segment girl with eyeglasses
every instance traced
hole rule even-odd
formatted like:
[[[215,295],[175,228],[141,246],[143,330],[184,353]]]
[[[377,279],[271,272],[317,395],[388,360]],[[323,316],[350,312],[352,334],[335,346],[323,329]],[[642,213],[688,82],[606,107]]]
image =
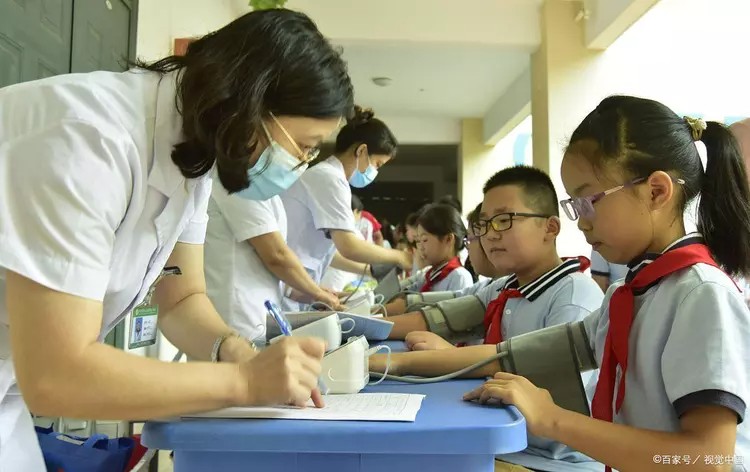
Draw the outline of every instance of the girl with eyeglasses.
[[[750,274],[750,195],[745,168],[737,141],[723,124],[679,116],[659,102],[628,96],[611,96],[600,103],[574,131],[562,162],[562,180],[571,197],[561,203],[567,215],[575,220],[589,243],[609,261],[629,265],[627,277],[610,288],[601,307],[583,322],[595,363],[600,370],[589,417],[557,407],[548,393],[524,378],[505,373],[496,374],[495,379],[467,395],[466,399],[497,400],[517,406],[525,417],[529,432],[564,443],[615,469],[645,471],[674,467],[680,470],[706,470],[747,471],[746,461],[750,455],[750,425],[745,418],[750,395],[750,312],[731,276]],[[698,196],[698,233],[686,234],[682,216],[686,205]],[[707,158],[704,169],[696,142],[705,144]]]

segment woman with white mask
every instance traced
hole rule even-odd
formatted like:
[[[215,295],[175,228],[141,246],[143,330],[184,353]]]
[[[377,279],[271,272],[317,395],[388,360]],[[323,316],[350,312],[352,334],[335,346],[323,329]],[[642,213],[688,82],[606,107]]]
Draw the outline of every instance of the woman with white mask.
[[[191,43],[185,56],[172,56],[125,73],[99,72],[55,77],[0,89],[0,256],[0,471],[43,471],[45,467],[29,413],[89,419],[146,419],[239,405],[288,404],[305,405],[310,398],[322,405],[316,388],[324,346],[320,340],[289,338],[259,353],[223,321],[205,293],[203,246],[214,167],[217,175],[214,185],[242,196],[271,196],[299,175],[269,164],[281,155],[304,164],[312,148],[352,112],[353,91],[344,61],[307,16],[286,10],[277,9],[248,13],[221,29]],[[110,329],[124,319],[142,331],[127,341],[132,346],[155,340],[157,325],[167,339],[197,362],[172,363],[136,356],[100,343]],[[261,178],[265,172],[283,174],[281,185],[274,179]]]
[[[341,308],[337,297],[319,286],[308,274],[298,258],[287,245],[287,216],[279,196],[299,178],[319,152],[317,145],[327,136],[309,135],[308,144],[297,144],[290,134],[295,130],[287,130],[275,116],[271,115],[271,122],[263,127],[266,141],[273,142],[269,128],[279,130],[282,138],[294,151],[294,155],[278,144],[266,149],[255,166],[259,173],[253,172],[251,186],[231,196],[222,186],[214,186],[208,208],[209,219],[205,245],[205,270],[208,295],[227,324],[247,338],[260,342],[265,341],[267,312],[263,302],[270,301],[277,305],[282,305],[282,294],[286,288],[300,302],[321,302],[335,309]]]
[[[372,111],[355,107],[355,116],[340,130],[336,140],[334,155],[318,162],[306,172],[290,189],[281,196],[288,216],[290,231],[288,245],[299,257],[304,267],[316,283],[320,283],[324,272],[329,265],[342,270],[370,275],[370,264],[390,264],[404,268],[410,268],[412,264],[411,257],[402,251],[380,247],[357,237],[354,219],[351,208],[351,187],[363,188],[373,182],[380,168],[395,156],[397,149],[397,140],[385,123],[375,118]],[[296,310],[302,308],[295,300],[285,298],[286,310]]]

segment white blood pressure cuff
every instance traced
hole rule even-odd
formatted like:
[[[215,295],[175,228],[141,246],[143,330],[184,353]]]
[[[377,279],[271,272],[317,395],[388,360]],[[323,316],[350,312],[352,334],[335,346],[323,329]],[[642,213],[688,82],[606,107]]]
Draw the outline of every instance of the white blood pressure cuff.
[[[456,296],[455,292],[451,291],[440,291],[436,292],[426,292],[418,294],[406,294],[406,304],[407,308],[416,305],[430,305],[438,302],[455,298]]]
[[[421,310],[430,331],[453,343],[473,341],[483,338],[484,334],[483,322],[485,313],[485,306],[477,296],[464,296],[440,301]]]
[[[498,353],[506,352],[508,354],[500,360],[504,371],[526,377],[536,386],[548,390],[556,404],[563,408],[586,415],[590,414],[588,401],[580,374],[598,367],[582,322],[553,326],[511,338],[498,344]]]

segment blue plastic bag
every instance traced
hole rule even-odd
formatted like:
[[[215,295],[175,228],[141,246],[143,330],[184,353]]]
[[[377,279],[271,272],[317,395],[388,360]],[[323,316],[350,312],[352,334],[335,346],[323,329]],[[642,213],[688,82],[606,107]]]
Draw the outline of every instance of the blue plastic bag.
[[[106,435],[98,434],[86,438],[63,434],[56,432],[51,428],[36,427],[37,436],[43,455],[48,472],[125,472],[126,467],[135,446],[135,441],[131,438],[123,438],[109,439]]]

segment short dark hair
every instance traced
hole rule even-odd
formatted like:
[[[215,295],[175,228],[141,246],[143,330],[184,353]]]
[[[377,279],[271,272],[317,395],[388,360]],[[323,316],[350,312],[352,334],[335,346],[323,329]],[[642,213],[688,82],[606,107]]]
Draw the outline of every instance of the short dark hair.
[[[454,234],[454,250],[457,254],[464,246],[464,240],[466,237],[467,231],[461,219],[461,216],[455,208],[446,204],[430,204],[420,213],[417,222],[421,226],[429,233],[440,237],[444,237],[450,234]]]
[[[364,206],[363,203],[360,198],[353,194],[352,193],[351,200],[351,209],[354,211],[358,211],[360,212],[364,210]]]
[[[505,168],[493,175],[485,184],[483,191],[484,194],[497,187],[508,185],[518,185],[523,191],[524,201],[527,206],[534,211],[549,216],[559,216],[558,198],[553,184],[548,174],[542,170],[534,167],[522,165]]]
[[[353,118],[348,119],[347,123],[338,133],[335,144],[335,152],[339,154],[349,150],[352,146],[367,145],[369,155],[387,155],[393,157],[396,155],[398,142],[392,132],[384,122],[374,117],[374,112],[370,109],[365,109],[355,105]]]
[[[629,96],[612,96],[605,99],[584,119],[571,136],[569,150],[580,142],[587,141],[596,144],[595,151],[583,154],[595,169],[601,169],[605,163],[614,163],[620,167],[632,178],[644,178],[657,171],[667,172],[674,178],[681,178],[685,183],[680,186],[679,217],[681,218],[687,204],[700,193],[698,212],[698,228],[717,261],[730,274],[750,275],[750,193],[744,164],[736,138],[725,126],[717,122],[707,121],[705,130],[696,134],[688,121],[657,101]],[[695,142],[698,138],[703,142],[707,151],[707,164],[704,172]]]
[[[190,43],[184,56],[171,55],[153,63],[136,62],[136,67],[163,74],[179,70],[177,86],[177,104],[183,120],[182,129],[185,141],[176,144],[172,152],[172,159],[186,178],[196,178],[208,172],[216,162],[219,178],[223,186],[231,193],[247,188],[249,184],[250,157],[258,145],[253,139],[262,129],[262,121],[271,114],[323,118],[350,117],[353,109],[353,89],[346,65],[340,54],[320,32],[310,18],[301,13],[283,9],[270,9],[247,13],[225,26]]]

